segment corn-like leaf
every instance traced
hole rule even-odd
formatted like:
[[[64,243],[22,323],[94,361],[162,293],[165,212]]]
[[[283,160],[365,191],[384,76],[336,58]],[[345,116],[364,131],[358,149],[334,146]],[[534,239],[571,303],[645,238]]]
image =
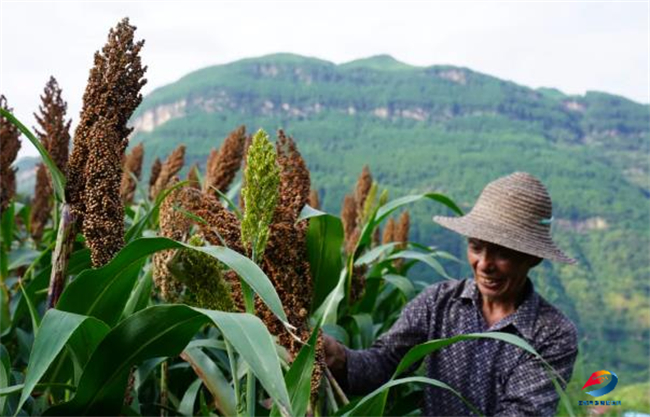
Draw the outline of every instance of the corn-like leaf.
[[[233,389],[219,368],[209,356],[202,352],[200,348],[194,348],[190,349],[185,349],[181,356],[185,360],[191,365],[197,375],[212,395],[214,400],[214,404],[222,415],[231,416],[236,414],[236,401]],[[190,405],[186,405],[187,409],[185,410],[191,417],[194,403],[193,400]]]
[[[193,308],[183,305],[160,305],[147,308],[130,316],[116,326],[102,341],[94,352],[85,368],[72,401],[45,410],[47,415],[116,415],[120,412],[129,372],[132,366],[150,358],[179,355],[200,327],[207,323],[213,323],[247,363],[273,400],[278,404],[285,414],[291,415],[291,406],[272,338],[260,319],[250,314],[221,312]]]
[[[336,286],[338,277],[343,266],[340,249],[343,241],[343,227],[340,219],[331,215],[316,211],[310,208],[312,210],[302,209],[301,218],[309,218],[309,225],[307,233],[307,249],[314,289],[311,310],[315,311]]]
[[[447,279],[454,279],[447,274],[443,267],[432,255],[419,252],[411,251],[401,251],[389,257],[390,260],[402,258],[405,259],[411,259],[419,261],[425,263],[433,269],[439,274],[443,277]]]
[[[108,333],[109,327],[104,323],[94,318],[51,309],[47,312],[42,321],[39,333],[35,340],[26,372],[25,385],[17,409],[19,411],[33,389],[67,343],[76,335],[87,340],[85,336],[91,334],[94,343]],[[89,326],[93,329],[83,329]],[[88,346],[89,350],[95,346]]]
[[[187,249],[198,250],[216,258],[237,272],[244,281],[249,284],[275,315],[291,329],[278,295],[269,279],[257,265],[242,255],[228,248],[214,246],[196,247],[162,237],[142,238],[135,240],[124,247],[111,262],[100,268],[83,271],[64,291],[57,305],[57,309],[96,317],[111,325],[118,321],[128,300],[142,265],[146,257],[158,251],[166,249]]]

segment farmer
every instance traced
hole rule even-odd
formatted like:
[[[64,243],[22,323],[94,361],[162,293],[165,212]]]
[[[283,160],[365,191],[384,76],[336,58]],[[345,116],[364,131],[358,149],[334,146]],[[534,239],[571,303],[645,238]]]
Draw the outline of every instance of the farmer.
[[[556,247],[551,238],[552,204],[546,188],[538,179],[527,173],[517,172],[487,184],[469,215],[454,218],[435,216],[433,221],[468,238],[467,258],[474,275],[473,279],[444,281],[428,287],[405,307],[396,323],[368,349],[355,351],[341,345],[329,336],[325,337],[326,364],[341,385],[349,394],[367,394],[384,384],[393,374],[398,363],[411,347],[431,340],[471,333],[506,332],[522,337],[558,372],[562,386],[570,379],[577,353],[577,332],[573,323],[556,308],[537,294],[528,276],[529,270],[545,259],[571,264],[576,262]],[[425,357],[426,376],[443,382],[455,389],[484,415],[554,415],[560,397],[540,360],[515,345],[492,339],[478,339],[456,343]],[[452,392],[426,384],[423,411],[425,415],[451,416],[472,414],[471,410]]]

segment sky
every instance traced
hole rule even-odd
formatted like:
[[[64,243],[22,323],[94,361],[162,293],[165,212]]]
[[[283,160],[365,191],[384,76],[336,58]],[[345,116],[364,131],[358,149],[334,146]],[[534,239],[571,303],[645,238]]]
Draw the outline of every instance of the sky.
[[[31,114],[37,110],[45,84],[51,75],[56,76],[68,106],[68,115],[75,125],[94,52],[104,45],[109,29],[126,15],[137,28],[136,36],[146,41],[141,58],[148,67],[145,94],[200,68],[273,53],[286,52],[321,58],[338,64],[379,54],[388,54],[405,63],[422,66],[446,64],[465,67],[534,88],[554,87],[568,94],[581,94],[594,90],[620,95],[641,103],[650,103],[650,1],[535,2],[531,1],[501,2],[486,0],[480,2],[348,0],[308,1],[110,1],[0,1],[0,92],[5,95],[16,116],[28,126],[36,124]],[[24,141],[19,156],[36,155],[36,150]]]

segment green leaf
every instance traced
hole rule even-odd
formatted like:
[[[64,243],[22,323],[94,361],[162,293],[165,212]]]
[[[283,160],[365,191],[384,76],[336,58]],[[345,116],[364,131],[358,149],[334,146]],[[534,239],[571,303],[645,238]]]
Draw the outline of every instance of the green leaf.
[[[312,207],[307,204],[305,204],[305,205],[301,211],[296,221],[297,222],[308,219],[323,216],[327,216],[328,214]]]
[[[387,282],[393,285],[397,288],[406,296],[407,300],[410,300],[415,294],[415,289],[411,281],[406,277],[394,274],[385,274],[382,278]]]
[[[182,353],[181,357],[189,363],[197,375],[213,396],[215,406],[219,411],[221,415],[232,416],[236,415],[236,401],[233,389],[219,368],[209,356],[202,352],[200,348],[195,348],[191,349],[187,349]],[[187,411],[190,411],[188,415],[192,415],[194,401],[192,401]]]
[[[238,353],[248,364],[264,388],[275,401],[285,414],[293,415],[286,386],[283,379],[280,364],[272,337],[260,319],[253,315],[242,313],[230,313],[199,309],[195,309],[210,318],[217,326],[224,336]]]
[[[190,386],[184,394],[179,407],[178,412],[182,415],[191,417],[194,416],[194,405],[196,401],[197,396],[202,384],[202,379],[197,378]]]
[[[66,181],[64,176],[53,161],[45,148],[39,140],[17,119],[9,112],[5,109],[0,108],[0,114],[7,119],[13,124],[29,139],[32,144],[39,152],[44,163],[50,174],[56,198],[60,202],[65,202],[65,185]]]
[[[145,257],[163,249],[179,249],[184,248],[200,251],[214,257],[238,273],[243,280],[252,287],[269,308],[287,327],[291,328],[276,291],[269,279],[259,267],[248,258],[228,248],[214,246],[196,247],[162,237],[142,238],[133,241],[120,250],[113,260],[101,268],[83,271],[64,291],[57,305],[57,309],[96,317],[110,325],[115,324],[122,314],[138,275]]]
[[[363,349],[368,348],[371,346],[374,340],[374,335],[373,320],[371,315],[363,313],[365,314],[356,314],[351,316],[357,328],[357,334],[359,338],[360,345],[359,348]]]
[[[30,265],[33,261],[39,258],[42,252],[27,248],[19,248],[9,253],[9,270],[13,270],[22,266]]]
[[[358,266],[366,264],[370,264],[382,256],[392,251],[398,243],[396,242],[389,243],[378,246],[367,252],[356,260],[354,264],[356,266]]]
[[[470,403],[457,391],[448,385],[440,381],[434,379],[423,377],[415,376],[396,380],[391,380],[363,398],[353,409],[347,412],[342,416],[356,416],[383,415],[388,391],[392,387],[403,384],[416,382],[429,384],[439,388],[442,388],[450,391],[459,397],[472,411],[475,415],[482,415],[479,410]]]
[[[325,300],[316,311],[313,315],[314,319],[323,323],[323,325],[328,324],[337,324],[337,314],[338,306],[345,295],[345,286],[347,275],[347,269],[342,269],[339,274],[339,279],[336,286],[329,294]]]
[[[419,252],[405,250],[397,253],[389,257],[390,260],[402,258],[405,259],[411,259],[416,260],[422,262],[426,264],[432,268],[439,274],[443,277],[447,279],[454,279],[447,274],[443,267],[432,255]]]
[[[343,267],[341,256],[341,248],[343,241],[343,227],[340,219],[334,216],[324,213],[319,215],[310,217],[307,235],[307,250],[311,273],[313,281],[313,296],[311,310],[316,311],[317,309],[336,286],[338,281],[336,279],[340,274]],[[305,214],[304,208],[301,216]]]
[[[315,356],[315,351],[319,335],[320,325],[317,325],[313,330],[308,342],[301,349],[298,355],[295,359],[285,377],[287,388],[290,393],[290,398],[294,416],[304,416],[307,410],[311,393],[311,381]],[[272,417],[276,417],[280,415],[277,407],[273,407],[270,414]]]
[[[26,372],[25,387],[22,393],[17,410],[21,408],[38,382],[62,350],[66,343],[78,333],[83,335],[82,327],[94,327],[91,333],[105,335],[109,330],[107,325],[94,318],[51,309],[44,316],[39,333],[35,340]]]
[[[12,326],[12,322],[11,317],[9,306],[10,302],[9,292],[4,283],[0,281],[0,335],[4,335],[7,330],[7,333]],[[0,408],[0,412],[2,411]]]
[[[85,368],[76,393],[71,401],[51,408],[45,412],[49,415],[115,415],[120,412],[130,368],[146,359],[167,356],[178,356],[202,325],[211,322],[217,326],[223,335],[249,365],[271,397],[291,414],[291,408],[272,337],[259,318],[249,314],[221,312],[197,309],[182,305],[160,305],[147,308],[130,316],[116,326],[102,341],[92,355]]]
[[[11,370],[11,363],[9,355],[4,345],[0,344],[0,389],[5,389],[9,386],[10,382]],[[0,396],[0,415],[6,415],[4,411],[6,400],[6,396]]]
[[[146,307],[150,299],[153,287],[152,269],[150,267],[139,280],[128,301],[123,312],[122,319]]]

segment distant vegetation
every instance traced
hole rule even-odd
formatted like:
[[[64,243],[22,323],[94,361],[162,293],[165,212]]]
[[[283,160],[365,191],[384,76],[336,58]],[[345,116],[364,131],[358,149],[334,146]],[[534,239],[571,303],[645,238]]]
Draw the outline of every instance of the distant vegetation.
[[[413,67],[383,55],[338,66],[326,61],[293,55],[279,54],[202,69],[148,95],[136,112],[133,121],[149,119],[151,131],[138,130],[132,143],[145,142],[147,165],[154,157],[168,154],[179,142],[187,143],[187,160],[203,164],[209,148],[218,146],[231,128],[245,123],[251,131],[260,126],[283,128],[298,140],[325,210],[338,215],[345,192],[351,188],[362,164],[369,164],[377,181],[394,196],[430,190],[443,191],[468,210],[487,181],[516,170],[524,170],[541,177],[550,190],[555,206],[554,235],[568,252],[580,260],[578,266],[568,267],[544,263],[533,276],[538,289],[571,316],[579,325],[584,357],[589,370],[609,367],[618,371],[622,381],[647,381],[650,332],[650,255],[647,249],[650,244],[650,168],[647,156],[650,151],[649,106],[601,92],[589,92],[584,96],[569,96],[553,89],[531,89],[463,68],[447,66]],[[434,205],[413,206],[411,240],[436,245],[463,258],[464,241],[432,224],[431,215],[442,210]],[[461,265],[448,264],[454,276],[468,275]],[[415,269],[415,279],[429,279],[428,271]],[[171,118],[163,124],[158,116]]]

